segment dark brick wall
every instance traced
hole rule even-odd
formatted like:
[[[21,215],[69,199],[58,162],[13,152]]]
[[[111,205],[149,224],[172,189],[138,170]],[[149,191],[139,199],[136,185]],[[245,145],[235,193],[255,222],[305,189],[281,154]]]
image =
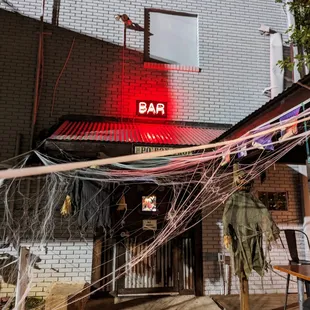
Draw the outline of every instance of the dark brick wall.
[[[177,109],[173,106],[168,87],[168,73],[163,71],[147,70],[143,68],[143,55],[137,51],[126,50],[125,75],[122,83],[122,64],[123,50],[120,46],[47,24],[44,28],[44,58],[39,107],[35,136],[37,141],[40,132],[56,124],[61,116],[68,114],[99,115],[121,117],[135,117],[135,103],[137,99],[153,99],[170,101],[168,113],[171,120]],[[38,21],[2,10],[0,10],[1,29],[3,29],[2,42],[3,79],[1,85],[1,100],[0,104],[1,118],[0,129],[2,140],[2,147],[0,151],[0,159],[7,159],[14,155],[15,141],[16,137],[20,132],[23,136],[21,152],[28,151],[34,93],[39,26]],[[56,82],[65,63],[74,39],[74,43],[70,58],[57,86],[52,115],[53,96]]]
[[[36,33],[38,30],[37,23],[30,19],[0,10],[1,40],[1,74],[2,76],[0,86],[0,128],[1,138],[0,159],[3,160],[14,156],[15,140],[18,134],[23,134],[23,151],[26,151],[29,145],[30,125],[33,99],[34,97],[34,86],[36,63],[37,46],[38,42]]]

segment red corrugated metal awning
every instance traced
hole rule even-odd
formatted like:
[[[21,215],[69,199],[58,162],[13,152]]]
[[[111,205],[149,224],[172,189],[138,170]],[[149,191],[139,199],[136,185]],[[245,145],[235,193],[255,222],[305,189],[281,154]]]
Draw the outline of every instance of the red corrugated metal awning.
[[[86,141],[109,142],[114,142],[147,144],[168,145],[204,145],[215,139],[225,131],[224,129],[193,127],[168,124],[151,124],[127,122],[81,121],[72,121],[66,120],[55,132],[48,140],[73,141]]]

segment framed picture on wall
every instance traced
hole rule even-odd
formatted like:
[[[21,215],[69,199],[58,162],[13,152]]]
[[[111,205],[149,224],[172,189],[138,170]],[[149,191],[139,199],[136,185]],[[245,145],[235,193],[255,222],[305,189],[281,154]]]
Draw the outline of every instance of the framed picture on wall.
[[[258,192],[258,197],[263,204],[271,211],[286,211],[288,206],[287,192]]]
[[[152,195],[148,196],[142,196],[142,211],[145,212],[156,212],[157,210],[156,199],[156,195]]]

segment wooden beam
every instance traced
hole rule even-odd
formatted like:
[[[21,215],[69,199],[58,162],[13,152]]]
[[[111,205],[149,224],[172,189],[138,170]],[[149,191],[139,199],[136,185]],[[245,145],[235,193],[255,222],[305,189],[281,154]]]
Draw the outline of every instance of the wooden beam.
[[[125,267],[123,267],[127,264],[125,255],[126,253],[126,249],[122,242],[119,242],[117,246],[117,261],[116,268],[119,270],[116,275],[118,276],[120,274],[124,274],[124,275],[118,278],[117,281],[117,291],[118,291],[125,288]],[[144,273],[142,272],[141,272],[142,274]]]
[[[240,278],[240,310],[249,310],[249,286],[248,281],[243,271]]]
[[[101,284],[99,280],[101,278],[101,274],[102,248],[102,238],[104,238],[100,235],[95,237],[93,250],[92,269],[92,273],[91,282],[93,282],[91,283],[98,282],[94,284],[95,289],[96,288],[98,288],[102,285]]]
[[[16,289],[16,294],[15,309],[18,310],[25,310],[25,298],[23,298],[26,291],[29,280],[27,275],[29,251],[26,247],[20,247],[19,255],[18,270],[18,275]]]
[[[203,271],[202,252],[202,229],[201,214],[199,217],[199,221],[196,225],[194,229],[194,240],[195,269],[195,295],[198,296],[202,296],[204,295],[203,286],[203,274],[202,269]]]
[[[172,268],[173,280],[173,284],[177,291],[179,291],[179,279],[180,281],[179,272],[179,249],[178,238],[174,238],[172,242],[172,259],[173,263]]]

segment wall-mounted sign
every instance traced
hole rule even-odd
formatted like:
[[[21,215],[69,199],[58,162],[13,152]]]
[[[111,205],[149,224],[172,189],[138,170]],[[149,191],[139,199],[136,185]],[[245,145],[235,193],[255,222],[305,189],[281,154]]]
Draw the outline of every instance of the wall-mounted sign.
[[[167,118],[167,103],[165,102],[139,100],[137,100],[136,103],[136,112],[137,116],[142,116],[156,118]]]
[[[155,195],[151,195],[149,196],[142,196],[142,211],[153,211],[153,212],[157,211],[156,202],[156,197]]]
[[[149,153],[150,152],[163,151],[175,149],[175,148],[164,147],[146,146],[135,146],[134,149],[134,153],[137,154]],[[182,153],[178,153],[174,155],[190,155],[194,153],[190,152],[184,152]]]
[[[157,230],[157,220],[143,220],[143,230]]]

